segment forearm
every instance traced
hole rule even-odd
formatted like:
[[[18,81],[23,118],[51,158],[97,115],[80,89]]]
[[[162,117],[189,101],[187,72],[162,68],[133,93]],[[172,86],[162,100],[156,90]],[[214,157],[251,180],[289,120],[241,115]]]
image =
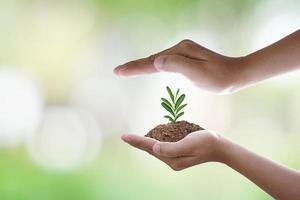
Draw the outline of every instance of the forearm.
[[[237,68],[236,66],[236,70],[238,74],[236,82],[239,88],[246,87],[260,81],[282,74],[296,70],[300,68],[300,29],[284,38],[273,44],[253,53],[246,56],[240,59],[241,62]]]
[[[221,157],[222,162],[232,168],[246,177],[266,192],[272,196],[276,199],[281,200],[291,200],[300,199],[300,173],[295,170],[288,168],[256,154],[226,139],[222,138],[220,147]]]

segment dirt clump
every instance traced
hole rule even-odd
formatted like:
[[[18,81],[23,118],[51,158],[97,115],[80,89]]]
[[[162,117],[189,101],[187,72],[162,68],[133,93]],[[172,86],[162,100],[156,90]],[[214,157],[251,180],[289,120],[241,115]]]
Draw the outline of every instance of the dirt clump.
[[[145,137],[149,137],[157,140],[163,142],[176,142],[182,139],[188,135],[189,134],[196,131],[203,130],[205,129],[203,128],[198,125],[184,121],[177,121],[179,122],[175,122],[164,124],[159,125],[154,128],[145,135]]]

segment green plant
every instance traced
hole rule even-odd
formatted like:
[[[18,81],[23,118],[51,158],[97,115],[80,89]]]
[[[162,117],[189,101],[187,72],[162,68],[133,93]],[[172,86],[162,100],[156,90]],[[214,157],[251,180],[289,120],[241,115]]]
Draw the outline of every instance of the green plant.
[[[185,94],[181,94],[179,97],[179,90],[178,88],[175,95],[174,95],[171,89],[167,86],[166,88],[170,98],[171,102],[168,100],[164,98],[161,98],[162,102],[161,103],[162,107],[167,110],[171,115],[165,115],[164,118],[166,118],[170,121],[174,123],[178,120],[179,117],[183,116],[184,112],[179,112],[188,104],[183,104],[183,102],[185,98]]]

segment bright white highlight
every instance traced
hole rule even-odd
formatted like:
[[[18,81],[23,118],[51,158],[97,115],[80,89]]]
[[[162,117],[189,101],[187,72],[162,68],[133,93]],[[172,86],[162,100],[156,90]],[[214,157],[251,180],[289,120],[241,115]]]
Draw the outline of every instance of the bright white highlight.
[[[34,82],[30,78],[25,72],[14,70],[1,70],[0,73],[0,145],[6,147],[15,145],[21,142],[25,135],[33,132],[37,127],[41,117],[43,105],[42,100]]]

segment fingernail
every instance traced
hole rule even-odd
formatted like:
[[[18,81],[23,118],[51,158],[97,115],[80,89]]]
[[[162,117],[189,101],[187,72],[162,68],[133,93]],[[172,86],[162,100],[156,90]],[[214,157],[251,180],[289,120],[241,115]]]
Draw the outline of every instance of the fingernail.
[[[153,147],[153,152],[157,154],[160,154],[160,146],[157,142]]]
[[[163,69],[165,61],[165,57],[161,56],[160,56],[154,60],[154,66],[157,71],[163,71]]]
[[[126,142],[128,141],[128,134],[123,134],[121,137],[122,140]]]
[[[122,71],[126,70],[126,66],[125,66],[119,65],[121,66],[117,66],[114,70],[114,73],[117,75],[122,75]]]

